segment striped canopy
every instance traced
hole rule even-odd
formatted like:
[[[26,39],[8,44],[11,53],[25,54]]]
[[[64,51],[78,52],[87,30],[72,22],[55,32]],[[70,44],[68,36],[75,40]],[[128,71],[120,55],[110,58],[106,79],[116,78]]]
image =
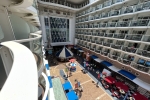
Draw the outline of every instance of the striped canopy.
[[[62,48],[64,49],[62,49],[56,53],[56,56],[60,58],[71,58],[73,55],[73,53],[65,47]]]

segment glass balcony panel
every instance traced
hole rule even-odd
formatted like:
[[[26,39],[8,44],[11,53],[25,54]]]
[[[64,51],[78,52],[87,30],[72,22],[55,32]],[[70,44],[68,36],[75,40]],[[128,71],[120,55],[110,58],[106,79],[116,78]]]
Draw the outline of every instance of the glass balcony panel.
[[[103,42],[98,40],[97,39],[96,43],[102,45],[103,45]]]
[[[121,14],[132,13],[133,13],[133,6],[128,7],[122,8]]]
[[[101,15],[101,19],[102,18],[108,17],[108,13],[102,13]]]
[[[115,16],[120,14],[120,11],[118,10],[115,10],[111,11],[109,15],[111,16]]]
[[[135,11],[139,11],[146,10],[150,9],[150,5],[149,7],[150,3],[150,0],[149,2],[147,2],[136,5],[136,7]]]
[[[111,22],[107,24],[107,27],[116,27],[116,22]]]
[[[137,54],[141,55],[145,57],[150,57],[150,51],[138,49],[137,52]]]
[[[124,1],[122,0],[112,0],[112,4],[118,3]]]
[[[103,3],[103,8],[111,5],[111,1],[110,0]]]
[[[98,33],[97,36],[104,36],[105,33]]]
[[[131,61],[127,60],[129,59],[120,58],[119,56],[118,61],[124,64],[129,65],[131,64]]]
[[[107,25],[107,23],[103,23],[99,24],[99,27],[106,27]]]
[[[109,57],[115,60],[119,59],[118,58],[118,56],[113,55],[109,55]]]
[[[120,33],[118,34],[114,34],[114,38],[124,39],[125,37],[126,36]]]
[[[141,41],[143,35],[126,35],[125,39],[132,40]]]
[[[129,47],[124,46],[123,45],[122,50],[127,52],[134,53],[136,52],[137,48]]]
[[[94,28],[99,28],[99,24],[94,24]]]
[[[149,73],[150,69],[150,68],[140,64],[138,64],[134,62],[133,63],[132,61],[131,66],[141,71]]]
[[[110,47],[110,43],[108,43],[104,42],[103,45],[106,46]]]
[[[117,23],[117,27],[128,27],[129,25],[129,21],[122,21],[124,22],[119,22]]]
[[[113,37],[113,33],[107,33],[109,34],[105,34],[105,37]]]
[[[149,20],[137,20],[135,21],[131,21],[130,27],[131,26],[147,26],[149,22]]]
[[[120,45],[111,44],[111,47],[115,49],[121,49],[122,46]]]
[[[144,35],[143,39],[141,40],[145,42],[150,42],[150,36],[148,35]]]
[[[42,48],[42,44],[41,46],[42,39],[41,38],[39,39],[28,42],[24,42],[20,44],[22,44],[28,48],[32,51],[35,57],[37,57],[38,61],[37,62],[38,71],[40,69],[43,63],[43,57]],[[31,38],[35,38],[37,36],[31,36]]]

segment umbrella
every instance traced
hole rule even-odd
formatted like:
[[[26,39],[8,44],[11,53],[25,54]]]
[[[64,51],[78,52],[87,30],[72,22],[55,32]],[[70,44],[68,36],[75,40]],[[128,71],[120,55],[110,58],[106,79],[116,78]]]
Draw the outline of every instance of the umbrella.
[[[75,60],[77,59],[71,59],[68,61],[73,62],[77,61]]]
[[[71,58],[73,55],[73,53],[64,46],[63,49],[62,49],[56,53],[56,56],[60,58],[66,58],[64,59],[68,58]]]

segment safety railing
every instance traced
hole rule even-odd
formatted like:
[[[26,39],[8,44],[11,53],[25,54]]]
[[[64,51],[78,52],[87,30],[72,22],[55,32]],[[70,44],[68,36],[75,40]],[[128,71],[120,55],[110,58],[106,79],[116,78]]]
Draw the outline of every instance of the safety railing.
[[[140,64],[138,64],[134,62],[133,63],[132,61],[131,66],[140,71],[145,72],[150,74],[150,68]]]

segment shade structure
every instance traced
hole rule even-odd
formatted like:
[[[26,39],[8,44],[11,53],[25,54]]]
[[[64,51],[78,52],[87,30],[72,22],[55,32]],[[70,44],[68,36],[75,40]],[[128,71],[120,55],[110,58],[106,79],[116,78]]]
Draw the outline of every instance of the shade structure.
[[[75,62],[77,60],[75,59],[70,59],[69,62]]]
[[[125,84],[121,82],[116,82],[115,84],[117,88],[124,90],[126,93],[129,89],[129,87]]]
[[[65,82],[63,85],[64,90],[72,89],[72,87],[70,83],[71,82]]]
[[[103,79],[110,84],[114,84],[116,82],[114,78],[110,76],[106,77]]]
[[[60,58],[71,58],[73,55],[73,53],[64,46],[63,49],[62,49],[56,53],[56,56]]]
[[[78,96],[76,95],[75,91],[71,90],[73,91],[71,91],[68,93],[66,95],[68,99],[69,100],[78,100]]]
[[[129,72],[124,70],[117,71],[119,72],[119,73],[125,76],[131,80],[133,80],[137,77],[136,76]]]
[[[136,93],[131,96],[133,96],[135,100],[148,100],[148,98],[147,98],[141,94],[137,92]]]
[[[100,63],[108,67],[113,65],[109,62],[107,61],[103,61]]]

